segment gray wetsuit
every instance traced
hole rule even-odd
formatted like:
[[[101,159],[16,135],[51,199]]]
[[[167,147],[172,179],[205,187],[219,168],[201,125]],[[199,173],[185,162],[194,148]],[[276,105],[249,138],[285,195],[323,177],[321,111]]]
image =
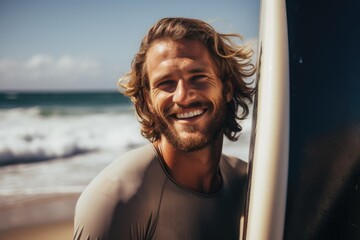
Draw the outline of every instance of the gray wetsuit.
[[[96,177],[83,192],[78,200],[75,212],[75,220],[74,239],[152,239],[169,240],[184,239],[188,240],[203,239],[239,239],[240,229],[240,219],[243,214],[246,183],[246,163],[235,158],[222,155],[220,162],[220,172],[222,179],[222,186],[217,192],[210,194],[201,194],[180,186],[167,174],[163,160],[159,158],[152,144],[148,145],[126,153],[113,162]]]

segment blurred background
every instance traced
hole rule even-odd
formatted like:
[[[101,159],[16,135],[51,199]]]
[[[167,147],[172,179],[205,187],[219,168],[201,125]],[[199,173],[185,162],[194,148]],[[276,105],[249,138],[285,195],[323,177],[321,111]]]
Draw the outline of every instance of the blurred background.
[[[4,0],[0,2],[0,199],[0,233],[9,232],[24,226],[54,222],[67,221],[72,218],[74,205],[78,195],[96,174],[117,156],[130,149],[148,142],[140,134],[139,127],[131,102],[118,91],[117,79],[129,70],[132,58],[137,51],[141,40],[151,25],[162,17],[177,16],[202,19],[214,26],[217,31],[225,33],[240,33],[244,38],[244,43],[252,45],[256,56],[259,15],[259,0],[241,0],[217,1],[213,0],[191,1],[187,0],[179,1],[100,1],[54,1],[36,0],[32,1]],[[247,160],[251,124],[251,120],[244,120],[244,130],[239,141],[234,143],[224,142],[224,152]]]

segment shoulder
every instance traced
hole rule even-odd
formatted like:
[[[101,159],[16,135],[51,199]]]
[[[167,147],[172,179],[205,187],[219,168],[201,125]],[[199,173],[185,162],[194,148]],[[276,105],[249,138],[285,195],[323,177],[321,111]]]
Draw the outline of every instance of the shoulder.
[[[228,174],[235,175],[234,177],[243,178],[247,177],[248,171],[248,163],[240,159],[235,157],[222,154],[220,165],[220,167],[224,173],[224,174]]]
[[[221,158],[220,165],[220,169],[224,183],[229,185],[228,186],[235,192],[241,192],[245,191],[248,179],[248,164],[244,161],[235,157],[229,156],[223,154]]]
[[[240,214],[242,215],[244,210],[244,205],[245,203],[248,179],[248,163],[238,158],[224,155],[222,155],[220,165],[220,169],[222,176],[225,189],[230,189],[232,195],[236,198],[235,202],[239,203]]]
[[[155,157],[155,153],[151,145],[149,143],[148,145],[135,149],[124,154],[120,156],[116,159],[103,170],[89,185],[85,190],[83,194],[90,194],[90,193],[107,195],[109,197],[116,198],[126,201],[130,196],[132,192],[136,191],[142,181],[145,172],[149,166],[153,161]]]
[[[77,201],[75,212],[75,236],[83,235],[88,236],[93,237],[106,238],[108,232],[112,223],[113,216],[119,204],[126,204],[133,196],[137,194],[143,182],[144,176],[154,162],[155,152],[150,144],[144,146],[126,153],[120,156],[102,171],[85,189]],[[79,237],[74,239],[84,239]]]

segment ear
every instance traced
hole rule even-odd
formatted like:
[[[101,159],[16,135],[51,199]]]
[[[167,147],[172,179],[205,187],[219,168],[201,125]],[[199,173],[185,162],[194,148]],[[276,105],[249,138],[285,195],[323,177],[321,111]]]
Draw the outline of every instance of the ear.
[[[233,99],[234,87],[231,81],[232,80],[226,79],[223,83],[224,92],[224,96],[226,100],[227,104],[228,103]]]

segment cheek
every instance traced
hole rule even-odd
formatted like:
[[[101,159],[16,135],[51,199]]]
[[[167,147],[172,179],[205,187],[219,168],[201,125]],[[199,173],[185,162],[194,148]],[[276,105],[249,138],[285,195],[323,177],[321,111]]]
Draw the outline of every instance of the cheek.
[[[162,118],[166,118],[166,114],[170,108],[170,105],[166,102],[168,102],[167,98],[162,93],[156,94],[156,93],[152,95],[151,100],[152,104],[151,105],[151,111],[155,114],[161,117]]]
[[[221,92],[217,91],[214,91],[203,97],[206,97],[207,101],[211,102],[212,107],[214,108],[213,110],[215,113],[221,110],[220,108],[222,108],[225,100],[224,96]]]
[[[222,110],[224,103],[224,98],[221,96],[217,97],[219,98],[213,100],[212,102],[214,107],[214,112],[216,113],[220,111],[222,111]]]

